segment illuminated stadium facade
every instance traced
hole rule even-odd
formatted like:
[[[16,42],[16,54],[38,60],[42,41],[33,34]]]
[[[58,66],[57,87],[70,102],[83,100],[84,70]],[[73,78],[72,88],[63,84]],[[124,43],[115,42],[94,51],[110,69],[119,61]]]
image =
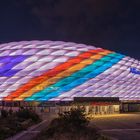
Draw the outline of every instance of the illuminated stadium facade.
[[[78,44],[69,42],[53,41],[23,41],[21,42],[13,42],[0,45],[0,98],[1,102],[5,101],[6,102],[46,102],[72,102],[76,101],[80,103],[84,103],[87,102],[96,106],[103,105],[108,105],[110,104],[109,100],[113,102],[119,101],[124,102],[139,102],[140,98],[140,62],[134,59],[127,56],[104,49],[82,44]],[[116,105],[117,103],[113,103]]]

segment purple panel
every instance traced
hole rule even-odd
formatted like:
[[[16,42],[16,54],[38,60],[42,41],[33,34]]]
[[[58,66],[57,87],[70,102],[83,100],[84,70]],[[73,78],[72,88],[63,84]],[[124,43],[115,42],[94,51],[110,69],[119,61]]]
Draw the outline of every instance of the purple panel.
[[[1,75],[6,77],[10,77],[14,75],[19,71],[21,70],[9,70],[8,72],[1,74],[0,72],[0,77]]]
[[[29,57],[30,56],[24,55],[19,55],[17,56],[10,56],[0,57],[0,63],[4,63],[3,64],[0,68],[0,76],[10,77],[14,75],[19,71],[22,69],[14,70],[12,69],[13,67],[19,63],[20,63]]]

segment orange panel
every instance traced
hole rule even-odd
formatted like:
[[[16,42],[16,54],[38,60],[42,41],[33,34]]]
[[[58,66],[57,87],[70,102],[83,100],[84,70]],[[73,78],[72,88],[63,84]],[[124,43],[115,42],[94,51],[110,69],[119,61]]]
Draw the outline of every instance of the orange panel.
[[[94,62],[94,57],[93,59],[91,58],[92,56],[89,58],[84,60],[77,64],[72,66],[72,67],[69,68],[64,71],[62,71],[52,78],[50,78],[39,84],[38,84],[26,92],[22,93],[21,95],[16,98],[14,98],[15,102],[17,100],[22,100],[27,97],[29,97],[34,94],[34,93],[42,90],[48,86],[55,83],[62,78],[69,76],[73,73],[83,68],[91,63],[91,61]],[[98,55],[97,53],[96,55],[92,55],[94,56]],[[87,61],[90,60],[90,63]]]
[[[50,77],[49,73],[52,71],[54,72],[55,70],[58,71],[52,74],[51,72],[51,76],[54,76],[61,71],[63,71],[63,70],[68,68],[68,67],[72,66],[72,62],[76,61],[75,60],[75,59],[79,59],[82,61],[83,59],[81,60],[81,56],[82,57],[85,59],[91,56],[93,52],[94,54],[96,51],[96,53],[101,51],[101,49],[99,49],[95,51],[94,50],[90,50],[87,52],[85,52],[79,55],[74,58],[69,59],[68,61],[63,63],[64,64],[59,64],[61,65],[57,66],[53,69],[43,74],[42,75],[32,79],[28,82],[20,87],[20,88],[13,92],[9,95],[6,98],[5,96],[5,100],[12,98],[18,97],[20,95],[25,92],[29,90],[36,85],[41,83]]]

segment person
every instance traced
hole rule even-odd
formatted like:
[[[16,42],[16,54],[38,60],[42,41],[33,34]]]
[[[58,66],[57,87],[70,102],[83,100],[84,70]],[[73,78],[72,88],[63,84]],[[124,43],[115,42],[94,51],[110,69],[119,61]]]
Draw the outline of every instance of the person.
[[[6,118],[8,115],[7,111],[3,109],[1,111],[1,116],[2,118]]]
[[[44,112],[44,108],[42,106],[41,111],[42,114]]]
[[[13,112],[12,108],[10,108],[8,113],[10,114],[8,115],[12,115],[13,113]]]

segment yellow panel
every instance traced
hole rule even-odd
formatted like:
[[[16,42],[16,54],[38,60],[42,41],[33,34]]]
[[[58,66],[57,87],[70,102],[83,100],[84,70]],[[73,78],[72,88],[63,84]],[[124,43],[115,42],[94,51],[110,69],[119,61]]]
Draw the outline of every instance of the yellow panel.
[[[46,81],[45,81],[42,83],[36,86],[29,90],[30,91],[25,92],[17,98],[13,99],[16,100],[22,100],[27,97],[30,97],[32,95],[36,92],[38,92],[42,90],[48,86],[55,83],[62,78],[69,76],[73,73],[81,69],[87,65],[91,64],[92,61],[92,64],[95,60],[95,58],[98,59],[100,59],[102,56],[97,53],[98,54],[96,54],[92,56],[88,59],[84,60],[79,64],[77,64],[64,71],[63,71],[55,76],[56,77],[51,78]],[[108,53],[106,50],[104,54],[108,54]]]
[[[85,60],[80,63],[87,64],[92,64],[93,63],[93,59],[87,59]]]
[[[95,59],[96,60],[101,58],[102,57],[104,56],[97,54],[99,55],[95,55],[91,57],[91,59]]]

